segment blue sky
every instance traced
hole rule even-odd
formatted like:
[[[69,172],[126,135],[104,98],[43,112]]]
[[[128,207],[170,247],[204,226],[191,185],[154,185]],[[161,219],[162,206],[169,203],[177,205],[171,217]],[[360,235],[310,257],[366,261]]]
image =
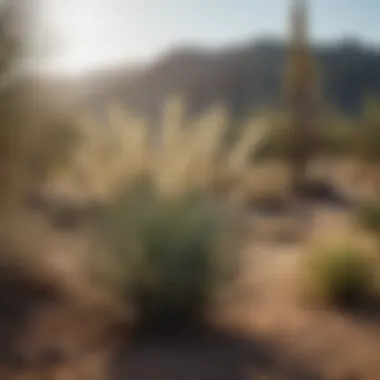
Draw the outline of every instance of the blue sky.
[[[282,36],[287,32],[290,0],[41,0],[46,2],[43,11],[42,34],[60,42],[62,49],[57,49],[49,61],[49,65],[66,69],[85,69],[94,65],[105,64],[117,60],[136,61],[149,59],[173,45],[184,43],[194,43],[214,46],[257,37],[265,34]],[[342,38],[343,36],[356,37],[366,42],[380,44],[380,0],[309,0],[311,31],[312,37],[319,42]]]

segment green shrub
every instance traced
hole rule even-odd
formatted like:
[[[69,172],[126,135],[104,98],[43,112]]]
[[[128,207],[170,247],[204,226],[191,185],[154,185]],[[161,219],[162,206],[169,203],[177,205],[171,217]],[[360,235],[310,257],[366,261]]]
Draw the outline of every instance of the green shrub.
[[[321,253],[312,259],[310,267],[311,285],[315,294],[321,301],[338,306],[352,306],[362,302],[371,297],[373,291],[374,279],[374,275],[370,261],[361,252],[349,247],[341,247]]]
[[[357,133],[356,140],[357,156],[367,162],[380,162],[380,101],[376,98],[366,98],[363,107],[361,121]]]
[[[349,128],[342,128],[338,126],[331,125],[330,128],[321,128],[318,138],[317,145],[318,143],[318,153],[324,155],[322,154],[332,157],[346,157],[352,154],[353,148],[355,143],[354,134],[353,130]]]
[[[158,195],[148,186],[141,186],[125,193],[102,217],[101,230],[110,245],[116,269],[112,271],[113,281],[121,295],[137,312],[137,321],[145,328],[156,328],[163,329],[175,327],[185,328],[191,325],[197,325],[203,323],[208,307],[223,286],[233,279],[237,269],[239,248],[235,244],[240,234],[235,235],[236,228],[231,228],[231,216],[224,213],[220,207],[214,207],[211,202],[197,195],[179,197],[175,199],[166,199]]]
[[[376,234],[380,235],[380,201],[376,201],[367,203],[360,207],[358,211],[358,215],[359,221],[363,226],[365,228],[375,233]]]

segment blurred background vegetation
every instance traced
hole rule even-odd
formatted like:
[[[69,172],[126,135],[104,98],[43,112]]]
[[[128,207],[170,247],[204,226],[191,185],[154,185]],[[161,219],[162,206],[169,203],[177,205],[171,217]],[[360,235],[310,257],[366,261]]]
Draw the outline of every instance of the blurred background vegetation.
[[[260,274],[268,270],[258,264],[246,264],[246,251],[260,252],[267,217],[276,231],[270,233],[270,258],[289,241],[304,267],[296,273],[308,277],[301,287],[311,300],[321,299],[326,307],[378,302],[380,211],[380,52],[347,43],[331,47],[314,47],[308,35],[307,9],[305,3],[296,1],[291,13],[290,40],[285,43],[268,40],[213,52],[202,49],[179,49],[138,70],[125,67],[90,72],[80,76],[52,76],[31,70],[28,64],[33,54],[28,36],[33,18],[30,8],[21,1],[2,1],[0,11],[0,237],[5,242],[1,262],[8,272],[0,274],[1,286],[8,291],[8,279],[19,270],[19,257],[24,264],[23,276],[54,289],[67,287],[88,301],[90,292],[106,292],[124,311],[130,306],[134,313],[132,327],[159,328],[169,335],[174,327],[182,329],[203,325],[215,317],[227,291],[235,288],[248,267],[258,266]],[[343,214],[347,227],[341,238],[335,225],[324,227],[323,216],[336,217],[332,193],[344,203]],[[312,238],[329,243],[320,230],[337,235],[338,243],[315,249]],[[370,241],[369,249],[343,241],[346,236]],[[342,165],[329,176],[328,171],[337,163],[347,164],[349,174],[341,180]],[[23,298],[9,292],[11,298],[25,305]],[[323,175],[315,175],[314,166],[322,166]],[[361,193],[361,184],[370,191]],[[115,323],[114,315],[106,323]],[[275,291],[280,295],[281,285]]]

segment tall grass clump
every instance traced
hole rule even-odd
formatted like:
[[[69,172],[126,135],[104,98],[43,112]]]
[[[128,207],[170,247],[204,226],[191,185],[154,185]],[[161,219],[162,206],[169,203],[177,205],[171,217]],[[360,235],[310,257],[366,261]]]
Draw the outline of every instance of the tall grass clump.
[[[157,328],[198,326],[207,320],[208,313],[225,288],[233,280],[240,262],[240,250],[244,235],[243,225],[234,203],[215,197],[213,191],[214,180],[222,166],[227,170],[243,170],[246,164],[246,157],[258,140],[258,131],[245,131],[242,138],[227,154],[219,155],[227,120],[223,109],[216,108],[194,120],[186,121],[182,118],[182,103],[177,100],[168,104],[163,122],[162,139],[150,145],[146,130],[142,133],[141,124],[133,124],[132,120],[124,116],[125,123],[121,133],[132,134],[136,139],[123,138],[125,144],[121,151],[126,162],[117,161],[117,171],[107,170],[104,179],[111,175],[120,186],[109,200],[109,205],[100,219],[99,235],[107,248],[108,264],[101,264],[100,278],[109,280],[127,304],[132,306],[136,313],[137,321],[145,327]],[[122,166],[124,170],[123,178],[119,178]],[[117,121],[123,120],[119,112]]]
[[[162,126],[159,132],[150,130],[148,125],[144,119],[120,107],[111,107],[109,115],[109,124],[106,129],[88,115],[80,120],[81,144],[74,155],[67,177],[89,191],[105,199],[113,198],[128,185],[148,175],[160,192],[176,194],[192,189],[198,191],[216,191],[221,184],[228,184],[228,196],[240,198],[244,196],[242,183],[245,175],[250,169],[252,157],[264,141],[263,136],[266,130],[262,124],[250,119],[242,126],[240,137],[226,150],[224,146],[224,138],[231,124],[223,107],[215,107],[193,119],[185,119],[185,104],[181,98],[175,97],[169,99],[165,108]]]

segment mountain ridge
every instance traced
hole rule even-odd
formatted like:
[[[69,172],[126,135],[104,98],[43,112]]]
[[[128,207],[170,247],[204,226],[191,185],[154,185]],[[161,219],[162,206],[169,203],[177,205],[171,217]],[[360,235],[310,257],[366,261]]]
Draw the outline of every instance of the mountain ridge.
[[[83,86],[87,88],[87,103],[97,107],[115,99],[151,117],[156,117],[167,97],[173,94],[183,95],[189,103],[190,110],[195,112],[216,103],[223,103],[229,108],[232,114],[237,115],[253,110],[277,107],[282,103],[283,68],[286,61],[287,45],[280,39],[266,39],[209,49],[204,47],[185,46],[168,50],[152,62],[137,68],[130,68],[126,65],[96,71],[88,75]],[[365,96],[373,94],[380,97],[380,47],[367,45],[348,38],[336,43],[314,44],[312,49],[322,77],[323,101],[332,104],[346,113],[357,113]]]

